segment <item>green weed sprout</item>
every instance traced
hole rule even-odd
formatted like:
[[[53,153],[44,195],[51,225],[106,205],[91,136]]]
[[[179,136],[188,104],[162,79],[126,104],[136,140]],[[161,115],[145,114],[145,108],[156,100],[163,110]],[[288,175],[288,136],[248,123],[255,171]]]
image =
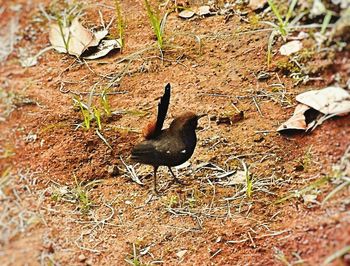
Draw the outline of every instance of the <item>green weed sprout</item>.
[[[147,13],[149,19],[155,35],[156,36],[159,49],[162,50],[163,46],[163,35],[164,33],[162,25],[161,20],[155,13],[152,9],[150,4],[148,0],[145,0],[145,4]]]
[[[284,41],[292,29],[295,24],[299,21],[304,14],[302,13],[294,19],[291,22],[290,19],[293,13],[295,7],[298,1],[299,0],[292,0],[284,20],[283,19],[281,15],[276,6],[272,0],[268,0],[268,3],[272,10],[278,21],[278,23],[277,24],[270,22],[265,21],[264,23],[268,25],[272,26],[273,30],[270,35],[269,38],[268,42],[267,63],[269,67],[271,60],[271,53],[273,42],[276,36],[281,35]]]
[[[98,108],[94,107],[93,109],[94,117],[96,120],[97,126],[98,124],[98,129],[100,130],[102,129],[101,118],[101,112]]]
[[[90,113],[89,107],[77,98],[75,97],[74,96],[73,100],[79,107],[83,116],[84,122],[83,121],[83,126],[88,130],[90,129],[91,121],[93,118]]]
[[[121,47],[121,51],[124,46],[125,42],[124,43],[125,26],[125,22],[122,15],[120,3],[120,0],[115,0],[116,15],[117,19],[117,25],[118,33]]]
[[[104,89],[102,93],[101,92],[101,96],[100,100],[103,110],[109,118],[111,115],[112,114],[110,105],[108,97],[108,89]]]
[[[86,215],[90,209],[92,202],[90,199],[89,194],[89,188],[93,187],[96,184],[102,182],[99,180],[95,180],[90,182],[85,185],[82,185],[82,182],[78,182],[77,178],[75,174],[73,174],[76,186],[70,191],[73,193],[74,197],[79,203],[81,212]]]
[[[248,170],[248,168],[244,161],[241,162],[244,169],[246,180],[246,193],[248,198],[251,198],[253,189],[253,186],[252,179]]]

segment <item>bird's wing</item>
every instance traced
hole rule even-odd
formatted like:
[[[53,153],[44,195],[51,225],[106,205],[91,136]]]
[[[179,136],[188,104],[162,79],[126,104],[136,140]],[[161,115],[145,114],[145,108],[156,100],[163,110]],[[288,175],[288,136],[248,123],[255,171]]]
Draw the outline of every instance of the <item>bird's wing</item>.
[[[151,165],[177,165],[181,163],[186,160],[186,156],[187,152],[183,143],[176,142],[171,139],[167,138],[163,138],[162,140],[147,140],[140,143],[135,146],[132,151],[131,155],[131,159],[138,162]],[[177,162],[182,161],[179,163]]]
[[[131,153],[131,159],[138,162],[146,164],[154,165],[158,165],[160,162],[162,151],[157,150],[156,146],[154,145],[152,141],[145,141],[136,145],[133,149]]]
[[[170,95],[171,87],[169,82],[165,87],[165,91],[158,105],[158,111],[156,125],[154,133],[154,137],[160,135],[168,109],[169,104],[170,100]]]

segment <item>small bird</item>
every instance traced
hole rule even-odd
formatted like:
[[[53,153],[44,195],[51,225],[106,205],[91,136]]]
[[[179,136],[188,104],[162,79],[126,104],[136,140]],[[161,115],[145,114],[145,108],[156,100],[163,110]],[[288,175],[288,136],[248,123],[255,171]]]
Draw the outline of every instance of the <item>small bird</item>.
[[[174,174],[171,167],[179,165],[187,161],[192,155],[196,145],[197,139],[195,130],[196,130],[199,118],[203,117],[205,115],[197,115],[191,112],[187,112],[175,118],[167,129],[162,129],[165,118],[167,113],[170,100],[170,93],[171,87],[169,83],[165,86],[165,91],[158,105],[157,120],[147,125],[144,131],[145,140],[135,146],[131,153],[131,159],[142,164],[152,165],[154,168],[154,191],[158,194],[156,174],[159,166],[167,166],[175,181],[182,184],[182,183]]]

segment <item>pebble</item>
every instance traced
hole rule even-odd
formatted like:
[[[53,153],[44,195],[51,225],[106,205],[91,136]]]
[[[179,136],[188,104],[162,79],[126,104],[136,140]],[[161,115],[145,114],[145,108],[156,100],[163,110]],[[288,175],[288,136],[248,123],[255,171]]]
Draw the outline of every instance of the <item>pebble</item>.
[[[86,256],[84,254],[80,254],[78,258],[78,259],[80,262],[84,262],[86,260]]]

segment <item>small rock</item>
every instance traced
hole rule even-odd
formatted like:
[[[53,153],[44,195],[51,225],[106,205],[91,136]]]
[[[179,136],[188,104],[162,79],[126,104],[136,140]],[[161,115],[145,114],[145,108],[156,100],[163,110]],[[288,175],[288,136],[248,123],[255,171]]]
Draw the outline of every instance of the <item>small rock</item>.
[[[88,266],[92,266],[93,264],[93,260],[92,259],[88,259],[86,262],[86,265]]]
[[[119,169],[117,165],[110,165],[107,167],[107,171],[110,176],[114,177],[120,175],[120,173]]]
[[[86,256],[84,254],[82,254],[78,256],[78,260],[81,262],[87,261],[85,260],[87,259]]]
[[[268,79],[270,78],[270,74],[269,73],[264,71],[260,71],[259,73],[258,71],[257,78],[259,81],[263,81]]]
[[[195,14],[196,13],[190,10],[184,10],[182,11],[177,15],[180,17],[184,19],[188,19],[193,17]]]
[[[291,41],[281,46],[279,50],[281,55],[285,55],[288,56],[292,54],[301,50],[302,48],[302,43],[300,41],[296,40],[292,41]]]
[[[180,259],[184,258],[183,257],[187,252],[187,250],[180,250],[180,251],[176,253],[176,256]]]
[[[255,134],[253,141],[256,142],[262,142],[264,139],[264,137],[260,134],[256,135]]]
[[[220,124],[226,124],[230,125],[231,124],[231,120],[230,117],[226,116],[221,116],[223,117],[219,117],[216,122],[217,122],[218,126]]]
[[[231,121],[232,123],[236,123],[244,119],[244,112],[242,111],[238,112],[240,113],[236,113],[232,116]]]
[[[248,5],[252,10],[256,10],[261,9],[267,4],[267,0],[250,0]]]

